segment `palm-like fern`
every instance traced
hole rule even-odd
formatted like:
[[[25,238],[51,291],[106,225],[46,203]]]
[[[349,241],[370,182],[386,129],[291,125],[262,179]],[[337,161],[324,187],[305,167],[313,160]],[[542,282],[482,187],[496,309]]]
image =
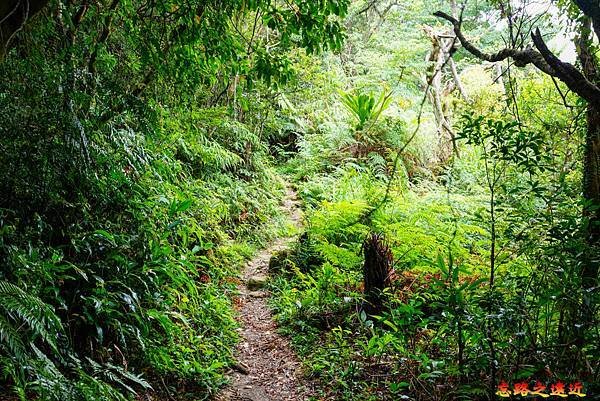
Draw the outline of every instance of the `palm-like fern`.
[[[40,338],[57,352],[56,338],[63,332],[61,323],[51,307],[38,298],[27,293],[12,283],[0,280],[0,347],[5,348],[11,356],[18,360],[22,360],[28,353],[27,343],[33,343],[35,339]]]
[[[355,92],[351,93],[340,92],[341,99],[343,104],[346,108],[358,121],[356,128],[356,130],[363,130],[367,122],[374,123],[379,117],[384,110],[388,108],[391,103],[391,92],[383,91],[377,100],[372,93],[367,94]]]

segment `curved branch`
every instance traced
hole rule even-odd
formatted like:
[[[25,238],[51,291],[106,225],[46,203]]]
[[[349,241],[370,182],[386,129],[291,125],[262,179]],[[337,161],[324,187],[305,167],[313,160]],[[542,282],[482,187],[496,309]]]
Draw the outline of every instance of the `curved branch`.
[[[532,33],[532,37],[536,50],[529,47],[522,50],[511,48],[506,48],[494,53],[489,54],[484,52],[477,48],[465,38],[461,30],[461,23],[455,18],[441,11],[436,11],[434,15],[450,22],[453,26],[454,32],[464,48],[479,59],[491,62],[496,62],[511,58],[514,60],[514,64],[519,67],[523,67],[529,64],[533,64],[541,71],[562,81],[574,92],[589,102],[600,104],[600,88],[591,82],[578,70],[570,63],[563,62],[556,57],[548,48],[543,40],[539,29]]]
[[[508,58],[512,58],[516,66],[523,67],[529,64],[533,64],[539,69],[549,75],[556,76],[555,71],[546,62],[540,53],[531,48],[527,48],[522,50],[510,48],[505,48],[495,53],[489,54],[482,51],[477,48],[464,37],[461,30],[461,23],[455,18],[441,11],[437,11],[433,15],[451,22],[452,23],[454,32],[463,47],[472,54],[479,59],[491,62],[496,62],[504,60]]]
[[[570,89],[589,102],[597,104],[600,104],[600,89],[586,78],[583,73],[571,64],[560,60],[549,50],[543,39],[538,28],[531,35],[535,46],[544,59],[552,68],[556,72],[555,76],[566,84]]]

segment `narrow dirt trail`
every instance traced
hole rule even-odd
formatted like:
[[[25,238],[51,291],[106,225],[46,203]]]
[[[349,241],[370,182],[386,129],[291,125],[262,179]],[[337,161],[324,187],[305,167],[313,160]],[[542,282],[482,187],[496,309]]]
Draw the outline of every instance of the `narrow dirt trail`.
[[[268,273],[268,264],[273,253],[288,248],[294,237],[277,239],[247,264],[243,272],[243,280],[239,287],[239,296],[238,319],[241,325],[241,340],[236,349],[237,366],[231,375],[231,383],[216,397],[216,401],[293,401],[308,399],[308,384],[301,379],[299,360],[291,349],[288,341],[276,332],[277,328],[266,299],[269,294],[263,289],[255,291],[252,285],[258,279],[265,279]],[[301,213],[295,192],[288,188],[282,207],[296,226],[300,225]]]

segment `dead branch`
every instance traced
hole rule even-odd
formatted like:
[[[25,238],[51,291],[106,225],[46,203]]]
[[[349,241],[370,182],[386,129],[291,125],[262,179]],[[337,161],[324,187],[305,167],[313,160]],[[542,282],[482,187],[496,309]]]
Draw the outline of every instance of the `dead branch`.
[[[441,11],[438,11],[433,14],[438,17],[446,20],[452,23],[454,31],[462,46],[468,51],[476,57],[482,60],[492,62],[496,62],[511,58],[514,60],[516,66],[523,67],[529,64],[533,64],[544,72],[550,75],[556,75],[552,69],[546,62],[540,53],[531,48],[527,48],[522,50],[510,48],[506,48],[492,54],[486,53],[475,47],[471,42],[466,39],[461,30],[460,22],[455,18]]]
[[[547,64],[555,71],[555,76],[566,84],[571,90],[579,95],[590,103],[600,104],[600,89],[586,78],[578,69],[571,64],[560,60],[550,51],[543,40],[539,29],[532,33],[532,38],[535,45]]]
[[[542,37],[538,28],[531,35],[536,49],[529,47],[523,49],[505,48],[495,53],[486,53],[475,47],[470,41],[466,39],[461,30],[460,22],[455,18],[441,11],[438,11],[433,14],[452,23],[455,34],[464,48],[476,57],[482,60],[492,62],[497,62],[509,58],[513,59],[515,66],[519,67],[523,67],[529,64],[535,65],[538,69],[547,74],[555,77],[562,81],[574,92],[589,102],[597,104],[600,104],[600,89],[586,78],[581,72],[571,64],[560,60],[549,50]]]

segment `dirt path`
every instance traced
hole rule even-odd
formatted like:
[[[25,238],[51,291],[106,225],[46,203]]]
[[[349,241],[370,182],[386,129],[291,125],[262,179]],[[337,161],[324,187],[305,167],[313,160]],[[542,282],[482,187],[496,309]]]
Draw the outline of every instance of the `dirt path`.
[[[236,349],[237,367],[231,374],[231,383],[216,397],[216,401],[294,401],[307,399],[307,384],[301,380],[300,363],[292,350],[287,340],[276,332],[276,326],[266,300],[268,293],[264,290],[253,290],[252,286],[254,279],[263,279],[268,273],[268,264],[273,253],[288,247],[294,237],[277,239],[247,264],[243,272],[243,282],[239,285],[240,301],[238,310],[241,327],[241,340]],[[288,188],[283,207],[295,225],[300,225],[301,214],[295,192]]]

